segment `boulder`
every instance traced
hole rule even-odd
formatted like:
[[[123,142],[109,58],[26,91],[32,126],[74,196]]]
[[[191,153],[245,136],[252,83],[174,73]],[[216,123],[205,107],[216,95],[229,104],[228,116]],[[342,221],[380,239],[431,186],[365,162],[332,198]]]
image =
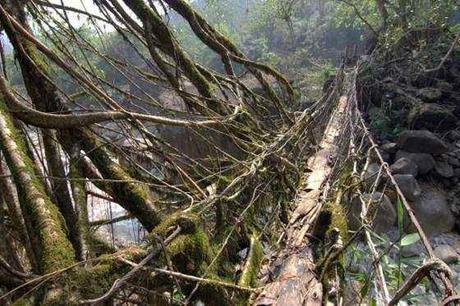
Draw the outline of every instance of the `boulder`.
[[[441,154],[447,152],[449,149],[447,144],[435,135],[429,131],[425,130],[406,130],[400,134],[398,141],[399,148],[405,151],[413,153],[418,153]]]
[[[378,149],[381,156],[384,162],[389,163],[387,164],[391,164],[392,161],[391,154],[387,152],[380,149]]]
[[[457,157],[449,156],[447,158],[447,162],[454,167],[460,167],[460,161]]]
[[[369,194],[364,194],[363,198],[366,203],[370,200],[371,202],[368,211],[367,218],[372,221],[372,227],[375,232],[380,234],[385,233],[392,229],[396,222],[397,217],[395,208],[387,196],[379,192],[376,192],[371,195]],[[361,202],[358,196],[351,201],[350,213],[348,215],[348,226],[350,230],[354,231],[358,230],[361,226],[360,213],[361,215]]]
[[[443,191],[428,184],[421,185],[422,193],[411,205],[416,217],[427,235],[430,236],[451,231],[455,225],[455,219],[449,207],[447,197]]]
[[[455,146],[452,151],[448,152],[447,154],[458,159],[460,159],[460,149]],[[460,142],[459,143],[460,145]]]
[[[425,88],[419,89],[417,93],[417,97],[421,99],[426,102],[435,102],[441,99],[442,95],[441,89],[432,87],[427,87]]]
[[[442,185],[442,187],[449,189],[453,188],[455,185],[455,184],[453,180],[453,178],[442,178],[438,180]]]
[[[425,254],[427,252],[426,251],[421,241],[418,241],[414,243],[409,245],[403,246],[401,248],[401,255],[404,257],[413,257],[415,256],[420,257],[421,254]]]
[[[452,165],[445,161],[436,161],[435,166],[435,170],[438,175],[444,178],[450,178],[454,176],[454,170],[452,166]]]
[[[454,171],[454,177],[460,177],[460,168],[455,168]]]
[[[460,102],[460,95],[459,93],[454,91],[454,92],[451,93],[450,100],[453,104],[459,104]]]
[[[380,170],[380,165],[376,163],[373,163],[369,164],[366,170],[363,175],[363,178],[364,182],[368,187],[372,185],[374,182]],[[383,170],[382,173],[383,175]]]
[[[408,125],[416,129],[427,129],[431,131],[444,131],[452,129],[456,127],[457,122],[457,118],[452,110],[444,106],[442,106],[437,104],[423,103],[422,104],[415,106],[410,112],[408,116]]]
[[[413,177],[417,176],[418,172],[418,166],[414,162],[407,158],[403,157],[403,158],[398,159],[395,163],[390,166],[390,171],[391,169],[392,174],[407,174],[415,176]]]
[[[407,174],[398,174],[393,176],[406,199],[410,201],[414,201],[415,200],[420,196],[422,191],[417,181],[413,175]]]
[[[434,253],[436,257],[437,257],[443,261],[447,264],[453,264],[459,261],[459,256],[456,251],[452,246],[446,245],[439,245],[434,249]]]
[[[397,152],[398,148],[398,147],[397,143],[388,142],[380,146],[380,148],[381,150],[390,154],[393,154]]]
[[[435,161],[432,155],[427,153],[412,153],[400,150],[396,153],[396,155],[395,159],[397,160],[404,157],[409,159],[414,162],[418,166],[418,170],[419,174],[423,175],[429,173],[435,166]]]
[[[450,140],[454,142],[458,140],[460,140],[460,131],[457,130],[453,130],[449,132],[447,136],[449,139]]]

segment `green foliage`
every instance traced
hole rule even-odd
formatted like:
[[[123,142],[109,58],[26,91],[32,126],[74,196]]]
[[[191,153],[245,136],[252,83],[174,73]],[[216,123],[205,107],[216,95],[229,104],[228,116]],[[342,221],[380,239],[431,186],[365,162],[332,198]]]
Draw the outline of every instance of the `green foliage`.
[[[336,67],[334,66],[330,63],[326,63],[322,68],[322,74],[323,80],[324,82],[330,78],[336,75],[337,71]]]
[[[200,226],[200,219],[198,216],[191,214],[176,213],[163,220],[154,230],[149,239],[156,243],[156,235],[166,238],[172,228],[179,225],[181,229],[181,234],[168,244],[166,248],[169,255],[174,265],[180,271],[184,273],[189,273],[198,274],[202,273],[211,256],[211,250],[207,235]]]
[[[271,50],[272,50],[269,44],[269,41],[267,37],[259,37],[261,38],[257,38],[252,41],[255,52],[253,55],[255,59],[265,62],[271,65],[277,66],[280,64],[281,60],[280,56]]]
[[[384,133],[389,134],[392,132],[392,124],[390,119],[383,109],[379,108],[372,108],[369,110],[370,124],[370,128],[375,131]]]
[[[245,28],[246,20],[246,1],[216,0],[200,0],[192,3],[195,9],[219,32],[223,34],[233,43],[237,45],[242,45],[244,35],[243,29]],[[177,38],[180,43],[194,59],[203,64],[211,66],[217,69],[221,69],[220,61],[214,53],[194,35],[187,22],[179,16],[173,15],[172,27]]]
[[[403,231],[404,217],[404,209],[402,201],[398,198],[396,205],[397,211],[397,218],[398,230],[400,234],[401,235]]]
[[[420,235],[417,233],[412,233],[414,234],[409,234],[405,236],[401,239],[400,245],[402,246],[406,246],[411,245],[415,243],[420,240]]]
[[[245,286],[256,287],[257,283],[257,277],[259,272],[263,257],[263,250],[262,245],[257,237],[254,233],[251,239],[250,248],[246,263],[242,273],[242,275],[239,281],[239,285]]]
[[[364,28],[363,20],[358,17],[358,14],[365,18],[366,22],[370,24],[373,28],[377,28],[380,21],[375,0],[353,0],[345,2],[339,1],[335,17],[332,23],[335,27],[348,27],[358,29]]]

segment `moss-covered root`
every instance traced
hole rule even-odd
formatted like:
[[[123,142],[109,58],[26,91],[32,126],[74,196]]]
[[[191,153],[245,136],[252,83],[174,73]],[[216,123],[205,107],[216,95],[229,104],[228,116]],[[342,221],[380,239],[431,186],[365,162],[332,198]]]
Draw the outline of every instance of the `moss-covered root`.
[[[60,130],[58,134],[60,142],[67,153],[71,155],[74,144],[80,143],[83,150],[85,150],[105,179],[119,182],[98,186],[109,194],[124,208],[137,218],[146,229],[150,231],[158,224],[158,219],[147,191],[144,187],[132,182],[133,180],[122,167],[112,160],[109,153],[89,130],[76,128],[71,130]],[[47,62],[37,49],[35,45],[18,35],[7,21],[0,18],[0,21],[16,51],[16,55],[20,65],[26,89],[34,104],[38,109],[48,112],[61,112],[67,110],[66,103],[62,99],[58,89],[49,79],[53,76],[52,72]],[[31,33],[33,32],[27,22],[24,5],[26,1],[9,1],[13,4],[9,8],[13,16]]]
[[[143,0],[131,0],[129,1],[123,0],[126,6],[130,8],[143,24],[145,28],[152,30],[146,34],[146,36],[153,35],[149,38],[154,38],[158,42],[158,46],[163,53],[175,59],[176,61],[181,67],[187,77],[201,95],[207,98],[206,106],[218,113],[224,114],[228,113],[227,108],[216,100],[214,99],[215,86],[207,80],[198,67],[189,56],[176,41],[175,37],[166,24],[155,11],[150,8]]]
[[[54,280],[52,289],[48,291],[46,298],[41,305],[53,306],[70,305],[82,305],[80,301],[91,299],[95,299],[105,294],[112,286],[115,281],[128,273],[133,268],[121,262],[117,258],[124,258],[128,260],[136,262],[147,255],[147,251],[141,248],[135,247],[129,247],[115,254],[100,256],[97,260],[93,261],[86,266],[80,265],[60,275]],[[139,279],[144,281],[148,273],[140,273]],[[109,300],[96,305],[112,305],[112,300]],[[132,281],[137,282],[137,277]]]
[[[71,244],[67,238],[63,228],[63,219],[57,208],[51,201],[47,195],[41,182],[34,175],[34,165],[28,155],[24,141],[16,130],[12,122],[12,119],[1,96],[0,97],[0,147],[5,157],[8,166],[11,171],[18,192],[21,209],[25,221],[26,227],[32,243],[32,247],[37,259],[37,267],[35,267],[36,272],[41,273],[48,273],[68,266],[74,262],[74,252]]]
[[[158,242],[156,238],[158,235],[164,239],[179,225],[181,229],[180,234],[166,246],[166,251],[176,269],[183,273],[197,275],[202,271],[211,257],[211,250],[208,237],[200,226],[201,221],[198,216],[193,214],[175,213],[167,218],[158,226],[154,230],[150,237],[151,241],[155,244]]]
[[[69,169],[69,177],[71,178],[70,185],[75,205],[75,212],[77,223],[74,227],[78,229],[79,240],[81,243],[81,257],[84,259],[94,257],[93,249],[91,243],[91,236],[89,224],[86,190],[85,182],[78,179],[84,177],[79,170],[76,159],[81,158],[80,153],[80,149],[77,145],[70,156]]]
[[[76,142],[78,143],[102,175],[109,182],[102,182],[96,183],[97,186],[112,196],[117,203],[119,204],[138,220],[148,231],[152,231],[160,222],[147,186],[140,184],[133,179],[121,165],[113,161],[108,151],[95,135],[86,130],[80,129],[74,129],[71,133],[61,132],[59,138],[67,152],[71,152]]]
[[[75,211],[72,204],[72,197],[66,181],[52,180],[51,183],[51,188],[57,205],[65,221],[66,227],[68,231],[68,237],[74,248],[77,260],[80,261],[84,259],[83,254],[83,241],[76,212]],[[42,137],[48,170],[51,176],[56,177],[66,177],[65,165],[61,157],[61,150],[56,140],[56,135],[55,131],[49,130],[42,130]]]
[[[171,263],[177,271],[187,274],[200,276],[205,274],[207,278],[219,280],[219,277],[212,271],[208,271],[208,265],[212,259],[212,249],[210,245],[208,237],[201,226],[202,222],[199,216],[187,213],[175,213],[162,222],[152,233],[150,237],[153,243],[157,243],[156,234],[164,239],[171,234],[178,225],[181,229],[180,235],[170,242],[166,247],[166,251],[170,259]],[[198,290],[194,293],[194,298],[202,301],[207,305],[231,305],[229,301],[229,296],[224,287],[211,283],[201,283]],[[190,293],[195,286],[194,282],[181,287],[186,295]]]
[[[250,240],[250,248],[249,252],[243,271],[239,280],[239,285],[246,287],[255,287],[257,284],[257,276],[259,272],[263,257],[263,251],[262,246],[256,234],[253,234]]]

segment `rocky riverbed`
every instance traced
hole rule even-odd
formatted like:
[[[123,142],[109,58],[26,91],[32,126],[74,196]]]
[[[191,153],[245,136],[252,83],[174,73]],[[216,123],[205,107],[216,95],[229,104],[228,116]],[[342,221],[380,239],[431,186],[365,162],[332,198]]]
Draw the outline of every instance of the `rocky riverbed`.
[[[378,149],[405,197],[410,205],[434,249],[435,255],[449,266],[452,272],[452,282],[460,291],[460,119],[460,59],[447,61],[441,71],[413,79],[409,74],[405,80],[397,80],[392,76],[382,76],[379,84],[368,98],[367,105],[364,110],[367,122],[379,146]],[[381,265],[387,278],[390,295],[419,267],[427,261],[427,254],[418,236],[409,236],[417,230],[409,221],[408,215],[404,214],[403,228],[398,228],[398,199],[394,190],[390,186],[389,179],[384,173],[377,187],[371,192],[363,195],[376,204],[372,226],[372,234],[378,253],[382,256]],[[367,245],[362,240],[353,244],[347,251],[345,257],[346,272],[354,281],[347,284],[345,305],[354,305],[358,304],[356,290],[363,290],[363,285],[374,269]],[[426,278],[399,304],[426,305],[437,305],[442,297],[441,293],[434,283]],[[348,224],[350,230],[358,230],[362,224],[360,218],[361,208],[359,199],[350,199],[349,204]],[[381,164],[376,158],[368,165],[362,177],[365,184],[372,184],[381,169]],[[400,238],[411,237],[402,244]],[[371,293],[374,288],[367,288]]]

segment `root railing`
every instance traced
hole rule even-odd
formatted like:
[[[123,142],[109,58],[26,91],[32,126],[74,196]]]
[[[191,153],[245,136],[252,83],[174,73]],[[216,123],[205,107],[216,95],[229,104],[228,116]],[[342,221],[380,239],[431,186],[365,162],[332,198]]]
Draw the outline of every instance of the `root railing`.
[[[443,298],[444,302],[453,304],[457,303],[455,288],[452,282],[450,268],[437,258],[429,241],[411,207],[394,178],[387,163],[383,159],[360,111],[357,97],[356,84],[360,68],[359,62],[355,67],[346,69],[343,82],[336,87],[341,89],[340,100],[345,103],[340,103],[336,110],[343,118],[333,131],[326,129],[325,138],[333,139],[333,150],[329,144],[327,150],[329,163],[326,177],[323,177],[325,167],[311,167],[312,172],[307,173],[303,190],[299,194],[289,225],[280,238],[281,250],[275,257],[284,263],[279,267],[280,271],[274,282],[267,284],[254,305],[282,305],[288,303],[292,305],[321,305],[323,299],[342,304],[344,298],[341,294],[344,280],[336,273],[340,267],[338,259],[362,233],[369,249],[373,270],[368,276],[367,282],[371,282],[372,274],[375,274],[374,291],[378,304],[395,305],[427,276],[434,275],[440,280],[444,287]],[[389,288],[387,274],[382,265],[382,258],[390,249],[379,251],[373,237],[374,218],[383,217],[375,214],[375,202],[381,202],[382,198],[372,199],[378,190],[382,195],[393,190],[416,230],[428,254],[427,262],[406,279],[404,283],[397,288]],[[348,239],[347,227],[338,229],[333,224],[321,230],[331,233],[336,232],[337,237],[328,242],[330,248],[326,248],[324,258],[319,258],[312,250],[315,246],[315,229],[322,221],[320,215],[325,210],[324,203],[333,203],[337,209],[344,206],[343,200],[351,201],[353,197],[359,198],[361,227]],[[379,170],[368,177],[367,172],[371,160],[379,165]],[[311,189],[311,181],[316,179],[320,186]],[[320,148],[324,149],[324,143],[320,143]],[[318,266],[314,267],[316,261]]]

